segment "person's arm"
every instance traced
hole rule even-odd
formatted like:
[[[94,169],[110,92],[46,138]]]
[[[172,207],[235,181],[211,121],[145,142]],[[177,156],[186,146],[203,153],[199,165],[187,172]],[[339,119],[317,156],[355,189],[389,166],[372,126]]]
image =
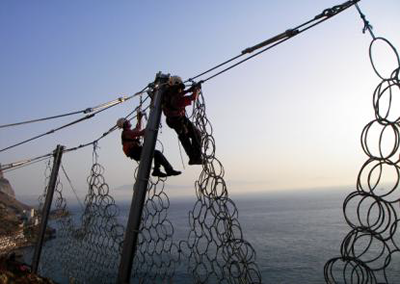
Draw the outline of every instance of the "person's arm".
[[[135,128],[131,130],[126,130],[124,134],[124,137],[127,139],[136,139],[139,137],[144,136],[145,132],[145,129],[142,129],[142,118],[143,114],[140,112],[138,112],[137,117],[137,123]]]
[[[137,130],[136,128],[132,130],[125,130],[123,134],[123,139],[128,140],[133,140],[137,139],[145,134],[145,130]]]
[[[134,127],[134,131],[141,131],[142,125],[142,118],[143,114],[139,111],[137,113],[137,123],[135,129]]]
[[[124,139],[127,140],[133,140],[137,139],[142,136],[144,136],[145,129],[139,130],[135,129],[137,128],[134,129],[130,130],[125,130],[123,136]]]
[[[178,106],[185,107],[191,104],[191,102],[196,100],[197,99],[200,92],[200,88],[199,87],[195,87],[195,88],[191,90],[185,91],[185,93],[192,92],[192,94],[188,96],[183,96],[177,101]]]
[[[198,96],[199,96],[201,87],[200,86],[196,86],[198,87],[195,87],[193,92],[191,96],[192,97],[192,101],[193,101],[197,100]]]

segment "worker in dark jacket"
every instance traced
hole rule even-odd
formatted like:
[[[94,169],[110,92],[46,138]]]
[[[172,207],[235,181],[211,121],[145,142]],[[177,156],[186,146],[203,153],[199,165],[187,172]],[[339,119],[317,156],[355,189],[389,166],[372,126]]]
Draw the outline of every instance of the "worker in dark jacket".
[[[166,122],[169,127],[175,130],[184,149],[189,158],[189,165],[202,164],[201,151],[201,135],[199,131],[186,116],[185,107],[189,105],[197,99],[200,90],[200,86],[193,87],[188,90],[185,90],[185,86],[179,76],[171,76],[169,80],[168,87],[163,98],[163,112],[166,117]],[[191,95],[186,95],[187,93],[191,93]]]
[[[127,157],[139,162],[140,160],[143,147],[141,144],[140,138],[145,135],[145,130],[141,128],[142,113],[140,111],[137,116],[137,123],[135,128],[131,130],[131,124],[128,119],[122,118],[118,119],[117,124],[118,127],[123,129],[121,136],[121,140],[123,147],[123,151]],[[179,175],[182,172],[174,170],[172,166],[160,151],[154,149],[154,168],[152,174],[154,176],[162,177]],[[160,169],[161,164],[164,168],[166,173],[162,172]]]

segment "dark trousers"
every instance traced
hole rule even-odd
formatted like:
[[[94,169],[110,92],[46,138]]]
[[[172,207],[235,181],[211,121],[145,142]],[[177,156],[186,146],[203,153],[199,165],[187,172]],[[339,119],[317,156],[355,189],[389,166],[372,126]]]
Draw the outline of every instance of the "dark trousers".
[[[180,117],[167,117],[166,122],[169,127],[175,130],[182,145],[186,153],[190,159],[196,159],[200,158],[201,154],[201,145],[200,143],[201,139],[201,135],[199,131],[193,124],[185,115]]]
[[[156,169],[160,169],[161,164],[167,172],[173,169],[171,165],[165,157],[160,151],[156,150],[154,150],[154,168]],[[140,160],[143,147],[141,146],[137,146],[139,147],[134,147],[130,152],[128,157],[129,157],[134,160],[139,162]]]

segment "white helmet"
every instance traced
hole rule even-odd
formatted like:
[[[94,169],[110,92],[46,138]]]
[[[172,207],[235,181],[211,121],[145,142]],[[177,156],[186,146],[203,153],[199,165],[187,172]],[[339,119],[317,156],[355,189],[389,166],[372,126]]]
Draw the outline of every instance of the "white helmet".
[[[178,85],[183,84],[183,82],[181,78],[181,77],[174,75],[176,76],[171,76],[169,79],[168,83],[170,86],[174,86]]]
[[[124,118],[121,118],[117,120],[116,124],[118,128],[123,128],[124,124],[128,121]]]

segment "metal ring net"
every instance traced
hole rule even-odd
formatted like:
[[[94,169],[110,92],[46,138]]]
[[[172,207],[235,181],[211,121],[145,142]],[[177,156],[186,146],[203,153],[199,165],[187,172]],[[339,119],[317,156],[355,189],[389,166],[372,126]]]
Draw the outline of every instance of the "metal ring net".
[[[131,279],[132,283],[172,283],[177,265],[179,260],[178,245],[173,241],[174,229],[173,225],[168,216],[168,210],[170,206],[170,202],[168,196],[164,190],[166,178],[158,178],[154,181],[150,177],[147,188],[147,196],[143,210],[140,231],[138,238],[137,250],[134,259]],[[136,178],[138,168],[136,168],[135,177]]]
[[[170,201],[165,189],[165,183],[168,178],[156,178],[152,179],[149,176],[147,188],[146,199],[143,208],[135,256],[133,262],[131,277],[131,283],[139,283],[143,284],[150,283],[172,283],[179,259],[178,246],[173,240],[174,232],[174,227],[168,216],[168,212],[170,205]],[[137,180],[138,166],[134,171],[135,182]],[[143,109],[147,110],[152,106],[151,101],[148,106]],[[143,110],[142,104],[138,109]],[[147,113],[143,116],[147,119]],[[160,151],[163,152],[163,146]]]
[[[389,41],[383,38],[374,38],[370,46],[370,55],[371,63],[375,72],[382,80],[375,90],[373,96],[373,103],[375,118],[364,127],[361,136],[361,143],[363,151],[368,157],[367,161],[362,166],[357,179],[357,190],[349,194],[343,205],[344,216],[347,223],[352,229],[343,240],[340,251],[342,256],[330,259],[325,265],[324,272],[326,283],[397,283],[399,275],[397,270],[400,263],[400,224],[399,213],[400,191],[398,187],[400,182],[400,142],[400,133],[399,129],[400,117],[400,83],[399,79],[400,61],[397,51]],[[379,69],[373,59],[372,48],[378,41],[387,44],[396,56],[396,67],[394,71],[385,75]]]
[[[119,210],[114,200],[109,194],[109,187],[104,178],[104,167],[98,163],[97,145],[94,145],[92,166],[87,180],[88,186],[88,192],[85,198],[84,209],[81,216],[73,216],[68,213],[66,201],[62,194],[62,185],[58,180],[54,204],[56,211],[66,212],[49,225],[57,227],[57,242],[49,241],[45,243],[39,269],[41,274],[58,279],[62,282],[71,281],[75,283],[114,283],[117,275],[125,228],[118,223]],[[169,199],[164,189],[166,179],[158,179],[156,180],[149,179],[146,202],[145,201],[136,253],[133,265],[131,283],[164,283],[172,281],[179,258],[178,245],[173,240],[174,228],[168,217]],[[46,186],[44,194],[39,199],[42,208],[47,191],[47,186],[51,171],[50,161],[46,166],[45,177]],[[136,180],[137,167],[134,173]]]
[[[193,277],[196,283],[261,283],[261,276],[256,261],[256,253],[251,244],[244,239],[243,234],[238,218],[238,211],[234,202],[229,198],[226,184],[224,178],[224,169],[222,163],[215,157],[215,141],[212,135],[212,127],[206,115],[206,109],[203,94],[200,93],[193,116],[195,125],[201,133],[201,143],[203,164],[199,178],[195,183],[197,200],[193,208],[189,213],[190,230],[186,241],[180,241],[180,249],[183,259],[187,259],[188,265],[188,271]]]
[[[200,98],[196,103],[194,117],[196,126],[202,133],[201,143],[202,147],[203,168],[195,185],[197,199],[193,208],[189,213],[189,223],[190,229],[187,239],[179,242],[174,241],[174,227],[168,216],[170,201],[164,189],[166,178],[149,179],[135,258],[133,264],[131,283],[172,283],[178,266],[186,265],[194,283],[261,283],[261,275],[255,262],[256,254],[251,244],[244,240],[242,231],[238,218],[238,211],[234,202],[229,198],[224,176],[224,169],[221,163],[215,156],[215,141],[212,135],[212,127],[206,116],[204,98],[200,93]],[[125,228],[117,222],[119,211],[114,200],[109,194],[109,187],[104,178],[104,169],[98,162],[98,157],[95,146],[90,174],[87,179],[88,189],[84,204],[85,209],[80,219],[70,214],[62,214],[56,219],[57,235],[57,242],[46,242],[40,268],[41,273],[52,277],[61,274],[70,281],[77,283],[113,283],[116,278]],[[55,208],[60,212],[67,212],[66,200],[62,195],[62,186],[59,181],[56,192]],[[50,172],[50,165],[48,163],[46,183]]]
[[[46,242],[45,249],[49,245],[47,257],[43,257],[41,262],[42,274],[49,274],[53,276],[63,274],[64,277],[76,283],[111,283],[115,277],[115,273],[118,268],[120,253],[120,247],[123,240],[124,228],[118,223],[117,218],[119,214],[119,210],[115,203],[114,199],[109,195],[109,187],[104,178],[104,169],[97,161],[98,156],[94,148],[93,157],[93,162],[90,173],[87,179],[88,185],[88,192],[85,199],[85,209],[79,220],[70,215],[67,209],[65,200],[62,196],[61,191],[57,190],[58,194],[55,203],[56,210],[64,213],[57,217],[56,221],[57,237],[57,242]],[[53,248],[51,246],[52,244],[58,246]]]

